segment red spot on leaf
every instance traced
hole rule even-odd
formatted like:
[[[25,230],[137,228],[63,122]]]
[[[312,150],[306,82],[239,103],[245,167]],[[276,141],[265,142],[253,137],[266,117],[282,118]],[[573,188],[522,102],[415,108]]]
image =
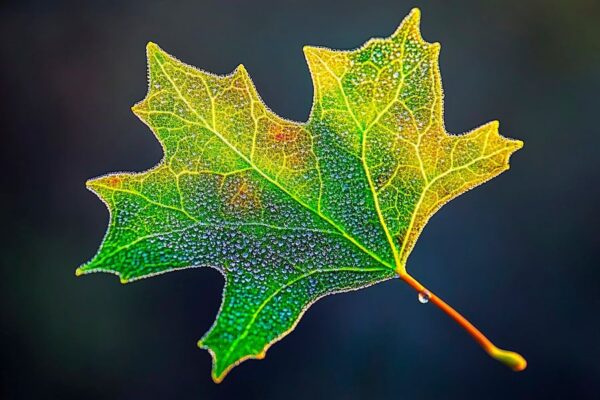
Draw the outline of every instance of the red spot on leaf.
[[[106,181],[108,186],[115,187],[120,185],[122,181],[122,180],[120,177],[116,176],[111,176]]]
[[[269,127],[269,134],[275,142],[279,143],[283,143],[288,142],[295,140],[295,134],[290,127],[278,125],[279,124],[274,124]]]

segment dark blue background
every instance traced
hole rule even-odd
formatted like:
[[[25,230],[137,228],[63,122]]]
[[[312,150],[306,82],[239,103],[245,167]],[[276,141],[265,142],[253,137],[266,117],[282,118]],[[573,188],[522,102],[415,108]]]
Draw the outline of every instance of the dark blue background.
[[[2,261],[0,276],[0,397],[4,399],[322,399],[469,399],[600,398],[599,291],[599,205],[600,7],[593,1],[304,1],[195,1],[176,3],[167,1],[95,2],[22,1],[0,7],[0,81]],[[216,73],[227,73],[241,62],[247,67],[267,105],[286,118],[307,120],[313,89],[301,50],[304,43],[342,49],[357,47],[370,37],[389,35],[414,5],[422,9],[422,29],[425,40],[442,42],[441,65],[445,91],[446,126],[450,132],[463,132],[492,119],[500,119],[502,134],[524,140],[525,148],[513,157],[511,171],[447,204],[430,222],[409,261],[409,271],[471,319],[499,345],[523,352],[530,364],[526,371],[516,374],[487,357],[470,338],[434,306],[418,304],[414,291],[396,279],[361,291],[329,297],[312,306],[295,331],[271,349],[265,361],[249,361],[236,368],[220,386],[210,381],[210,355],[196,348],[196,340],[210,327],[219,306],[222,278],[215,270],[187,270],[123,286],[111,274],[75,278],[74,269],[94,254],[106,228],[107,212],[101,202],[84,188],[85,179],[112,171],[147,169],[159,161],[162,151],[150,132],[128,109],[146,94],[145,43],[151,40],[186,62]]]

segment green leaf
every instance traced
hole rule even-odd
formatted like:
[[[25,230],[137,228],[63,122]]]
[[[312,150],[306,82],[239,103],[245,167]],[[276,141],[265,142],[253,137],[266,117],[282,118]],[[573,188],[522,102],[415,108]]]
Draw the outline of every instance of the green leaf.
[[[148,43],[149,90],[145,99],[133,107],[134,113],[153,131],[165,151],[161,163],[142,173],[117,173],[90,180],[87,184],[107,205],[111,215],[108,232],[96,256],[77,270],[77,275],[103,271],[119,275],[123,283],[183,268],[208,266],[218,269],[226,279],[222,305],[214,325],[198,343],[213,355],[213,379],[220,382],[231,368],[247,358],[263,358],[268,347],[294,329],[305,310],[322,296],[361,288],[398,276],[407,280],[406,261],[429,217],[447,201],[507,170],[509,156],[523,144],[500,136],[496,121],[459,136],[449,135],[443,127],[441,82],[438,66],[439,44],[427,44],[419,34],[419,12],[415,8],[389,39],[373,39],[355,51],[337,51],[309,46],[304,49],[315,87],[314,104],[309,120],[304,124],[280,118],[263,104],[243,65],[227,76],[213,75],[180,62],[152,43]]]

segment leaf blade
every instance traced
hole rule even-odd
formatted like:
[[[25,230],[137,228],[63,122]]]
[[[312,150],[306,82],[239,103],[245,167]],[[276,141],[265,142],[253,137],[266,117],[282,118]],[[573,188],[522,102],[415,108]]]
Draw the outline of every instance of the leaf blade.
[[[213,355],[213,379],[218,382],[245,358],[262,358],[267,348],[293,330],[308,306],[327,294],[355,290],[399,275],[406,276],[406,261],[428,219],[446,202],[508,169],[509,156],[523,144],[499,135],[496,121],[457,137],[446,132],[443,123],[443,95],[438,64],[439,44],[424,42],[419,31],[420,12],[414,9],[390,38],[371,40],[354,51],[336,51],[306,46],[304,50],[315,88],[313,108],[306,124],[277,117],[262,101],[243,65],[228,75],[220,76],[201,71],[174,58],[152,43],[148,43],[149,94],[131,109],[151,129],[164,149],[164,159],[147,172],[113,174],[89,181],[87,186],[105,202],[110,213],[110,226],[96,256],[77,270],[77,274],[106,271],[119,275],[123,283],[178,269],[200,266],[215,266],[226,278],[223,301],[214,325],[199,343]]]

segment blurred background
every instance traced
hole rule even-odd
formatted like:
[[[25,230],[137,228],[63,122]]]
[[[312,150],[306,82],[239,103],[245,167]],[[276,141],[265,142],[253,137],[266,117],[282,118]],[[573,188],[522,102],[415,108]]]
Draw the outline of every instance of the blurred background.
[[[21,1],[0,5],[0,100],[1,152],[2,266],[0,272],[0,398],[5,399],[465,399],[600,398],[600,270],[599,266],[600,144],[600,4],[592,1],[337,1],[101,1]],[[312,87],[301,49],[306,44],[350,50],[373,36],[388,36],[413,6],[421,7],[423,38],[442,42],[441,67],[445,92],[446,128],[456,134],[497,118],[504,135],[525,141],[525,148],[512,157],[510,171],[451,202],[431,219],[408,263],[412,274],[458,309],[500,345],[522,352],[530,362],[527,371],[516,374],[489,358],[457,325],[432,305],[421,305],[412,289],[395,279],[361,291],[327,297],[312,307],[293,333],[270,349],[266,360],[244,362],[218,386],[210,381],[210,354],[196,348],[195,342],[210,327],[218,309],[223,280],[214,269],[187,270],[122,286],[112,274],[75,278],[74,269],[93,255],[103,236],[109,215],[103,204],[83,186],[87,178],[114,171],[141,171],[154,165],[161,159],[161,148],[147,128],[130,111],[130,106],[143,98],[146,92],[145,43],[152,40],[185,62],[216,73],[227,73],[243,62],[268,106],[284,117],[305,121],[311,107]]]

